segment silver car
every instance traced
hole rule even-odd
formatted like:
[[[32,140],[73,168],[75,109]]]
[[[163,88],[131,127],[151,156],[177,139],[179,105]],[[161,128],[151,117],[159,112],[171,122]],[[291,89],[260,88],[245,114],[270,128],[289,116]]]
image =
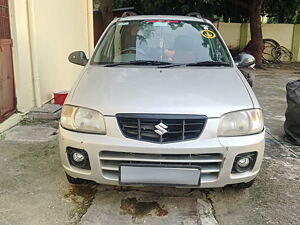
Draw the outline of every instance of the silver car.
[[[251,88],[238,68],[254,65],[254,57],[241,53],[234,61],[220,35],[211,22],[201,18],[185,16],[129,16],[116,19],[110,24],[101,37],[92,57],[88,60],[82,51],[73,52],[68,58],[71,62],[85,67],[70,93],[63,108],[60,123],[60,153],[63,166],[69,182],[75,184],[93,181],[103,184],[144,186],[151,185],[206,188],[221,187],[232,184],[238,187],[250,187],[259,171],[263,159],[265,134],[262,110]]]

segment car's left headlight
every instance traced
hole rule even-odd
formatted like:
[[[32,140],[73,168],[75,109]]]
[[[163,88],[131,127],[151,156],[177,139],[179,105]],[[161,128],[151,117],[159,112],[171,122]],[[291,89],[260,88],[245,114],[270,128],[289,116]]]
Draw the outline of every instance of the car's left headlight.
[[[106,132],[105,124],[103,115],[99,112],[91,109],[86,108],[67,105],[65,105],[62,110],[61,116],[60,123],[62,127],[67,129],[76,131],[88,133],[92,133],[105,134]]]
[[[218,130],[218,136],[238,136],[254,134],[258,133],[262,131],[264,127],[263,115],[261,109],[248,109],[250,110],[246,110],[231,112],[223,115],[220,120]]]

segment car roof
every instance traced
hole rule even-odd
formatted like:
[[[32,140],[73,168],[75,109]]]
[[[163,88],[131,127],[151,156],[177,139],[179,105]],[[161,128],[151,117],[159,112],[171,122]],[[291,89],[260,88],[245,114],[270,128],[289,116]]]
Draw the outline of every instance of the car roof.
[[[136,16],[129,16],[118,18],[116,18],[116,20],[121,21],[125,21],[144,20],[172,20],[189,21],[202,22],[211,24],[212,23],[208,20],[204,18],[195,17],[191,16],[187,16],[171,15],[138,15]]]

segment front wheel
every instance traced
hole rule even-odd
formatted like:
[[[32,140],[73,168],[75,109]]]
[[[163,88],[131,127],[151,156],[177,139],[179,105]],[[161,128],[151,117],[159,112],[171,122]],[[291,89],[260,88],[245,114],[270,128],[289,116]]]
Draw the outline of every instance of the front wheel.
[[[91,181],[83,179],[77,178],[75,178],[71,176],[66,173],[66,176],[69,183],[74,184],[87,184],[91,182]]]
[[[250,182],[244,183],[240,183],[232,185],[233,188],[240,189],[244,189],[249,188],[254,184],[255,180],[255,179],[251,180]]]

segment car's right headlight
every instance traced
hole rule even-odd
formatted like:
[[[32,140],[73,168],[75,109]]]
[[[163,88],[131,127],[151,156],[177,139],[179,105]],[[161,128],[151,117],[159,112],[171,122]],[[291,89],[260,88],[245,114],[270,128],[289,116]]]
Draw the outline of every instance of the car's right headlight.
[[[264,127],[263,115],[261,109],[248,109],[250,110],[246,110],[231,112],[223,115],[220,120],[218,130],[218,136],[238,136],[254,134],[258,133],[262,131]]]
[[[67,105],[65,105],[62,110],[61,116],[60,123],[62,127],[67,129],[81,132],[90,133],[105,134],[106,132],[105,124],[103,115],[99,112],[91,109],[86,108]]]

